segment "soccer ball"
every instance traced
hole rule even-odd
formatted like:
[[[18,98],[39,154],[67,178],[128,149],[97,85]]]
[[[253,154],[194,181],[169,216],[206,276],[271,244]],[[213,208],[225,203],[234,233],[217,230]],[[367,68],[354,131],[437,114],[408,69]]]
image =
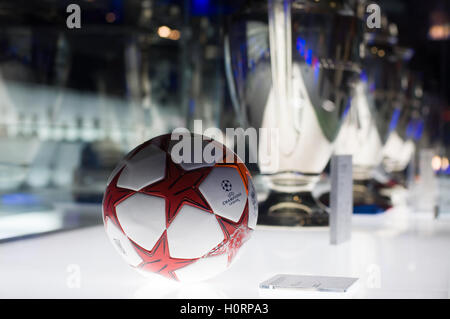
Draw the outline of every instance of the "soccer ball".
[[[107,235],[118,252],[128,264],[143,274],[155,273],[177,281],[196,281],[208,279],[227,269],[235,259],[239,250],[250,237],[257,221],[258,209],[255,189],[249,172],[244,164],[235,153],[220,143],[196,134],[189,134],[182,137],[195,146],[195,139],[200,139],[200,152],[215,149],[211,154],[213,160],[206,160],[203,155],[200,160],[174,160],[176,144],[181,142],[173,139],[168,134],[156,137],[140,145],[130,152],[115,168],[108,180],[103,202],[103,219]],[[190,153],[183,149],[183,154]],[[195,148],[191,158],[195,155]]]

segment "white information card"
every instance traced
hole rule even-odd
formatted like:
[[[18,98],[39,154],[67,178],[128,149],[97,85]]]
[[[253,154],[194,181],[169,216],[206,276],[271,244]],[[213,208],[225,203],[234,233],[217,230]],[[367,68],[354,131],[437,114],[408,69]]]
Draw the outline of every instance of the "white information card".
[[[336,245],[347,241],[351,239],[351,220],[353,212],[353,191],[352,168],[352,155],[334,155],[331,160],[331,180],[330,203],[330,243]]]
[[[261,289],[291,289],[308,290],[330,292],[346,292],[357,280],[357,278],[343,277],[319,276],[295,275],[283,274],[279,274],[259,284]]]

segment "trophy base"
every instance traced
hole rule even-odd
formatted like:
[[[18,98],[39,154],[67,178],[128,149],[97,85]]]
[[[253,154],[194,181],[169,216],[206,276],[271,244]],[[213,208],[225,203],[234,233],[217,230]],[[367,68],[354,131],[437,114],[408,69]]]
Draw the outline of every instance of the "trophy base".
[[[319,206],[317,202],[309,191],[289,193],[281,192],[272,190],[269,194],[266,200],[259,204],[259,211],[258,224],[277,226],[328,226],[329,222],[329,216],[327,212]]]
[[[375,180],[369,180],[355,181],[354,186],[353,199],[354,197],[354,214],[375,214],[384,212],[393,206],[390,198],[381,194],[381,189],[379,184]]]
[[[387,196],[381,194],[382,185],[371,179],[365,180],[355,180],[353,187],[353,214],[376,214],[381,213],[387,210],[392,207],[391,199]],[[329,206],[329,192],[328,192],[321,195],[318,200],[322,205]]]

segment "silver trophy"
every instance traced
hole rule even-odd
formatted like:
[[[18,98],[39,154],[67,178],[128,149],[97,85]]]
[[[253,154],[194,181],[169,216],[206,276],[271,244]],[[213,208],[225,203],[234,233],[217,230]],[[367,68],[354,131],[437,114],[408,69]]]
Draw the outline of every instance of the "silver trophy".
[[[402,92],[399,74],[395,70],[399,71],[401,64],[394,50],[397,40],[397,29],[395,25],[391,24],[384,18],[380,29],[366,30],[365,35],[364,52],[362,62],[362,71],[358,82],[355,88],[355,94],[349,116],[347,117],[337,138],[335,153],[340,154],[353,154],[353,176],[354,182],[353,193],[355,212],[363,211],[367,213],[382,211],[392,206],[389,199],[378,191],[379,183],[374,179],[383,160],[383,150],[390,131],[396,127],[401,108],[401,102]],[[324,204],[328,204],[328,193],[319,197]]]
[[[274,130],[277,134],[259,134],[258,167],[270,191],[267,197],[260,205],[261,223],[283,225],[324,225],[328,223],[328,215],[324,207],[313,197],[312,192],[333,151],[335,139],[350,108],[355,83],[360,71],[359,66],[362,23],[356,12],[358,3],[349,1],[303,1],[269,0],[266,8],[251,9],[232,19],[226,39],[225,52],[230,90],[234,104],[244,126]],[[266,152],[268,145],[276,151]]]
[[[408,79],[408,72],[406,65],[412,55],[412,50],[397,47],[397,27],[384,18],[381,29],[366,32],[365,36],[366,46],[363,62],[363,70],[356,86],[355,97],[352,101],[352,108],[339,134],[336,144],[336,154],[353,154],[354,202],[356,212],[373,213],[385,210],[391,206],[390,198],[382,194],[381,189],[391,178],[386,174],[380,174],[380,167],[384,173],[388,173],[396,169],[404,169],[408,162],[414,149],[414,144],[410,141],[406,142],[403,132],[411,113],[407,96],[411,86]],[[324,196],[320,199],[326,204],[328,199]]]
[[[399,119],[397,127],[393,129],[388,138],[383,150],[383,163],[387,172],[392,173],[400,172],[405,170],[415,152],[415,139],[419,138],[417,136],[421,119],[421,115],[423,91],[419,74],[410,71],[403,74],[403,81],[406,88],[402,109],[402,113]]]

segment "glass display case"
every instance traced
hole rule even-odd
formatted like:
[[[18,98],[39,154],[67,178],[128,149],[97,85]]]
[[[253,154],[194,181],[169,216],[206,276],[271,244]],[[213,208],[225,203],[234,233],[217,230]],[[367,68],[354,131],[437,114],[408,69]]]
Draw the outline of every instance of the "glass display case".
[[[9,218],[8,226],[17,218],[17,236],[41,231],[21,224],[22,214],[46,216],[53,221],[47,226],[43,225],[41,232],[101,223],[100,205],[107,177],[125,153],[149,138],[169,132],[178,127],[192,128],[193,119],[202,119],[205,125],[219,127],[226,99],[222,63],[220,21],[218,13],[203,12],[203,7],[195,3],[188,6],[176,1],[164,3],[147,1],[88,1],[82,4],[82,23],[79,29],[71,29],[66,24],[66,2],[31,3],[27,8],[20,7],[20,3],[1,3],[0,24],[0,155],[0,219]],[[0,240],[13,237],[15,233],[1,229]]]

